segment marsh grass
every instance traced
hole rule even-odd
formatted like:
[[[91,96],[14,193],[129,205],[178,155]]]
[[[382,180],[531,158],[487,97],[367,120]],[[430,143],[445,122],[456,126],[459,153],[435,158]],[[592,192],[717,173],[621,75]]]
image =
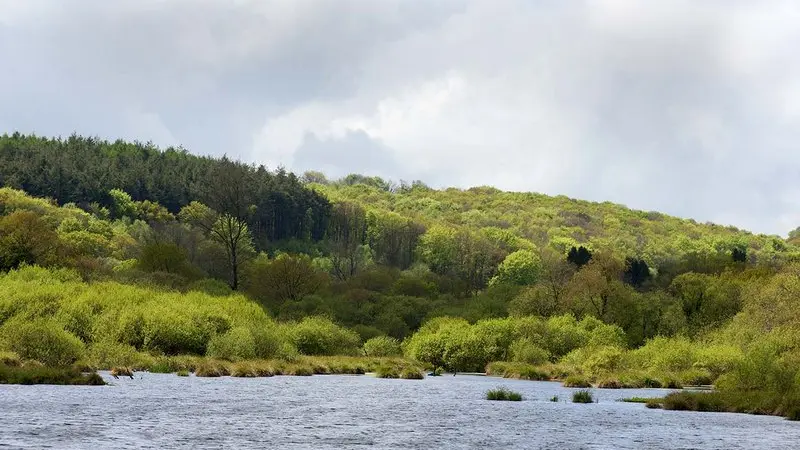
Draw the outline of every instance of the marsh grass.
[[[190,373],[188,370],[183,369],[176,372],[176,375],[182,377],[189,377]]]
[[[559,397],[556,395],[555,395],[549,399],[551,400],[549,401],[554,402],[559,402]]]
[[[519,392],[512,391],[505,387],[500,387],[487,391],[486,396],[487,400],[504,401],[521,401],[523,397]]]
[[[414,368],[408,367],[403,369],[400,375],[400,379],[413,380],[421,380],[425,378],[424,374],[421,370]]]
[[[529,380],[536,381],[545,381],[551,378],[549,373],[542,368],[527,363],[511,362],[490,362],[485,369],[487,375],[496,376],[502,376],[503,378]]]
[[[568,377],[563,381],[563,387],[578,388],[588,388],[592,386],[588,379],[582,376],[578,375],[572,375]]]
[[[0,384],[10,384],[33,385],[39,384],[62,385],[90,385],[97,386],[106,384],[100,375],[95,372],[85,374],[75,367],[47,367],[35,365],[11,366],[0,364]]]
[[[573,393],[572,402],[575,403],[582,403],[586,404],[594,402],[594,399],[590,391],[586,390],[580,390]]]
[[[639,403],[644,404],[652,400],[654,400],[653,398],[637,397],[630,397],[628,398],[624,398],[620,400],[621,402],[632,403]]]
[[[625,387],[622,382],[616,379],[611,378],[607,378],[601,380],[597,382],[597,388],[606,389],[621,389]]]
[[[0,365],[12,366],[13,367],[18,367],[22,366],[22,359],[16,353],[12,352],[8,352],[0,351]]]

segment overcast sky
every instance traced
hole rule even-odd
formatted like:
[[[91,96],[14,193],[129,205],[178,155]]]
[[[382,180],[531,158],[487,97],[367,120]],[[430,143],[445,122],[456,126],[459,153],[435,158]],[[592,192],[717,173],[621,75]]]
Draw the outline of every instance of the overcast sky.
[[[150,141],[162,146],[180,145],[198,154],[223,154],[275,168],[280,165],[298,171],[317,168],[334,178],[353,171],[397,180],[421,179],[433,187],[491,185],[507,190],[533,191],[603,201],[784,235],[800,222],[800,1],[688,0],[453,0],[449,1],[351,0],[0,0],[0,132],[20,131],[48,135],[79,134]]]

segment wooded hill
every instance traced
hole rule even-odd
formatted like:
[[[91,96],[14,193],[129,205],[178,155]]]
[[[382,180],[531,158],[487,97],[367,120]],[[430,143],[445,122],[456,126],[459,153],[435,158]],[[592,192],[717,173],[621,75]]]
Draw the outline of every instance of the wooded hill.
[[[742,283],[750,279],[768,276],[800,257],[800,249],[788,240],[651,212],[637,211],[613,203],[595,203],[531,193],[503,192],[490,187],[434,190],[420,182],[393,184],[379,178],[353,175],[332,182],[314,171],[299,177],[280,169],[273,171],[221,158],[197,157],[181,149],[161,150],[149,144],[104,141],[76,136],[56,140],[16,134],[0,136],[0,181],[8,187],[0,191],[0,260],[5,271],[26,264],[75,267],[88,280],[114,279],[123,282],[153,284],[173,289],[225,289],[221,282],[248,295],[280,318],[292,319],[321,314],[354,328],[365,338],[386,334],[402,339],[432,316],[451,315],[473,320],[510,315],[590,315],[622,327],[633,345],[657,335],[696,334],[720,325],[740,311]]]

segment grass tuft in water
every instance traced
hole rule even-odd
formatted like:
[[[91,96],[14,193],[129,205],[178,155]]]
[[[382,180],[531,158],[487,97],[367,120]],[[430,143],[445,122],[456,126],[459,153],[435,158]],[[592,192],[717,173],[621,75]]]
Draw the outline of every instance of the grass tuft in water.
[[[593,403],[594,401],[592,394],[587,390],[580,390],[573,393],[573,397],[572,399],[573,403]]]
[[[555,395],[549,400],[552,402],[559,402],[559,397],[556,395]]]
[[[506,401],[522,401],[522,396],[520,393],[512,391],[504,387],[497,388],[487,391],[486,396],[487,400]]]
[[[184,369],[176,372],[176,375],[182,377],[188,377],[190,373],[188,370]]]

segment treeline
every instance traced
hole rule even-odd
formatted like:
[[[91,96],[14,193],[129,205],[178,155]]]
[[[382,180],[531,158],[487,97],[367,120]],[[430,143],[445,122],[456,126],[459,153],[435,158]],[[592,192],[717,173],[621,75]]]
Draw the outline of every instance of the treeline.
[[[733,228],[702,224],[650,212],[633,211],[618,205],[582,202],[560,197],[504,192],[491,188],[433,190],[419,182],[396,185],[379,178],[353,175],[331,182],[319,173],[308,172],[299,178],[279,170],[275,173],[228,160],[193,156],[180,149],[161,150],[146,144],[99,141],[87,138],[49,139],[17,134],[0,138],[0,175],[5,184],[54,199],[52,203],[9,188],[0,189],[0,269],[9,270],[24,264],[75,267],[85,280],[148,284],[185,291],[201,284],[215,292],[233,289],[245,293],[279,319],[294,320],[322,314],[357,330],[363,339],[381,335],[404,339],[430,318],[448,315],[473,321],[510,316],[592,316],[623,329],[630,345],[638,345],[655,336],[698,336],[727,322],[741,310],[744,284],[769,277],[799,257],[797,247],[775,236],[754,235]]]
[[[154,145],[119,141],[111,142],[73,135],[63,140],[16,134],[0,136],[0,184],[25,191],[33,196],[51,198],[62,204],[75,204],[88,211],[97,211],[101,208],[112,208],[114,200],[110,194],[115,188],[124,191],[135,201],[155,202],[174,215],[193,201],[199,201],[221,212],[242,206],[253,209],[246,217],[257,250],[266,249],[271,243],[294,239],[318,241],[324,237],[330,212],[330,204],[323,196],[304,187],[295,175],[279,169],[273,173],[262,166],[255,167],[226,159],[195,156],[180,148],[157,149]]]

